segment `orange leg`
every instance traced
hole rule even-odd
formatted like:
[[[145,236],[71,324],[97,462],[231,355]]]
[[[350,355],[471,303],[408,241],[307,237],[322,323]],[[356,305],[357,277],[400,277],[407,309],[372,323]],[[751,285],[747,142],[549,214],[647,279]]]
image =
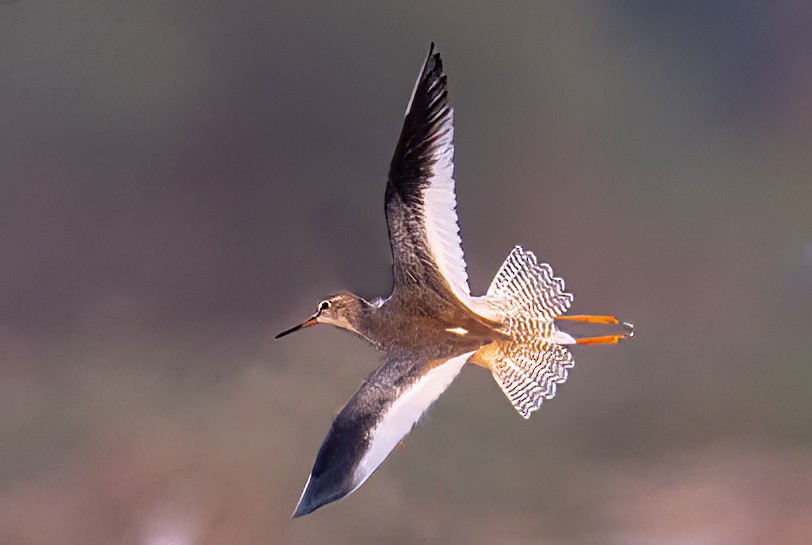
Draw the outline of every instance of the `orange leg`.
[[[633,324],[625,322],[620,322],[616,317],[607,315],[564,315],[556,317],[556,320],[560,320],[596,324],[621,324],[626,331],[626,334],[616,335],[608,335],[582,338],[576,340],[576,344],[613,344],[622,339],[629,338],[634,336],[634,328]]]
[[[604,336],[600,336],[592,337],[580,338],[576,340],[576,344],[614,344],[621,340],[627,337],[624,335],[608,335]]]
[[[619,322],[616,317],[612,316],[598,315],[564,315],[556,317],[556,320],[565,320],[588,323],[607,324],[618,324]]]

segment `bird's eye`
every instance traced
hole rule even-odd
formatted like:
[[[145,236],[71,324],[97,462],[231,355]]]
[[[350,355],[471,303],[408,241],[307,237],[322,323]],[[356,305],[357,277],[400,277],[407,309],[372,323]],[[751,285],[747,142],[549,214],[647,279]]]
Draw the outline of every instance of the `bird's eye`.
[[[322,301],[319,306],[319,312],[327,310],[330,308],[330,302],[328,301]]]

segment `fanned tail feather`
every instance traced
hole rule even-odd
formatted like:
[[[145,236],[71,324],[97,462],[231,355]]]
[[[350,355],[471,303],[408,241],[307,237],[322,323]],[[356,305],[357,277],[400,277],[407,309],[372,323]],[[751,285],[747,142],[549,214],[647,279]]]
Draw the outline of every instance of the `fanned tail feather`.
[[[540,408],[544,400],[554,398],[557,386],[567,380],[568,369],[575,364],[571,354],[564,346],[548,343],[541,343],[537,346],[504,343],[497,347],[499,351],[492,362],[492,372],[496,381],[521,416],[527,419],[532,413]]]
[[[525,418],[529,418],[532,413],[540,407],[544,399],[550,399],[555,396],[557,386],[567,379],[567,370],[575,364],[571,354],[562,344],[574,342],[572,338],[558,330],[554,323],[555,318],[568,311],[574,296],[564,291],[564,280],[553,276],[552,268],[546,263],[539,263],[533,253],[516,246],[508,256],[493,280],[486,296],[488,304],[498,309],[503,318],[502,331],[510,337],[510,341],[497,343],[496,350],[491,353],[490,362],[493,376],[515,408]]]
[[[526,333],[536,333],[535,328],[552,325],[554,319],[568,311],[574,296],[564,291],[564,279],[554,277],[551,267],[545,263],[539,264],[534,254],[516,245],[508,256],[493,279],[486,296],[491,304],[496,306],[506,315],[507,321],[505,326],[511,333],[517,330],[531,329]]]

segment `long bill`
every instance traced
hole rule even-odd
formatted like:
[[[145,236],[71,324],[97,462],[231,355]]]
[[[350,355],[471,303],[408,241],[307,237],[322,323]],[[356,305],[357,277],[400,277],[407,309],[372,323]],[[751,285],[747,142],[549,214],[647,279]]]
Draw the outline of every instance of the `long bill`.
[[[318,323],[317,316],[313,316],[304,322],[278,334],[274,337],[277,339],[304,328],[314,325]]]

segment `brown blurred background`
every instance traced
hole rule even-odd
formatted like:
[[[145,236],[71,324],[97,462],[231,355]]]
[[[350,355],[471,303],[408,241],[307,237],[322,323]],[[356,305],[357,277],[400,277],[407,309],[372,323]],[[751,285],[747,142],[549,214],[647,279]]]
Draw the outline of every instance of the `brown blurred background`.
[[[3,0],[0,11],[0,544],[355,544],[807,544],[812,534],[812,152],[812,9],[807,2],[701,2],[377,3]],[[637,324],[637,338],[620,346],[578,348],[570,382],[529,422],[518,417],[491,378],[479,369],[466,369],[398,452],[357,493],[302,520],[288,520],[331,419],[377,362],[374,352],[342,332],[319,327],[276,342],[272,335],[308,316],[323,296],[347,288],[368,297],[389,294],[390,259],[382,206],[385,177],[413,80],[432,39],[443,53],[456,112],[459,216],[473,290],[481,293],[513,244],[520,243],[551,263],[576,296],[574,312],[614,313]]]

